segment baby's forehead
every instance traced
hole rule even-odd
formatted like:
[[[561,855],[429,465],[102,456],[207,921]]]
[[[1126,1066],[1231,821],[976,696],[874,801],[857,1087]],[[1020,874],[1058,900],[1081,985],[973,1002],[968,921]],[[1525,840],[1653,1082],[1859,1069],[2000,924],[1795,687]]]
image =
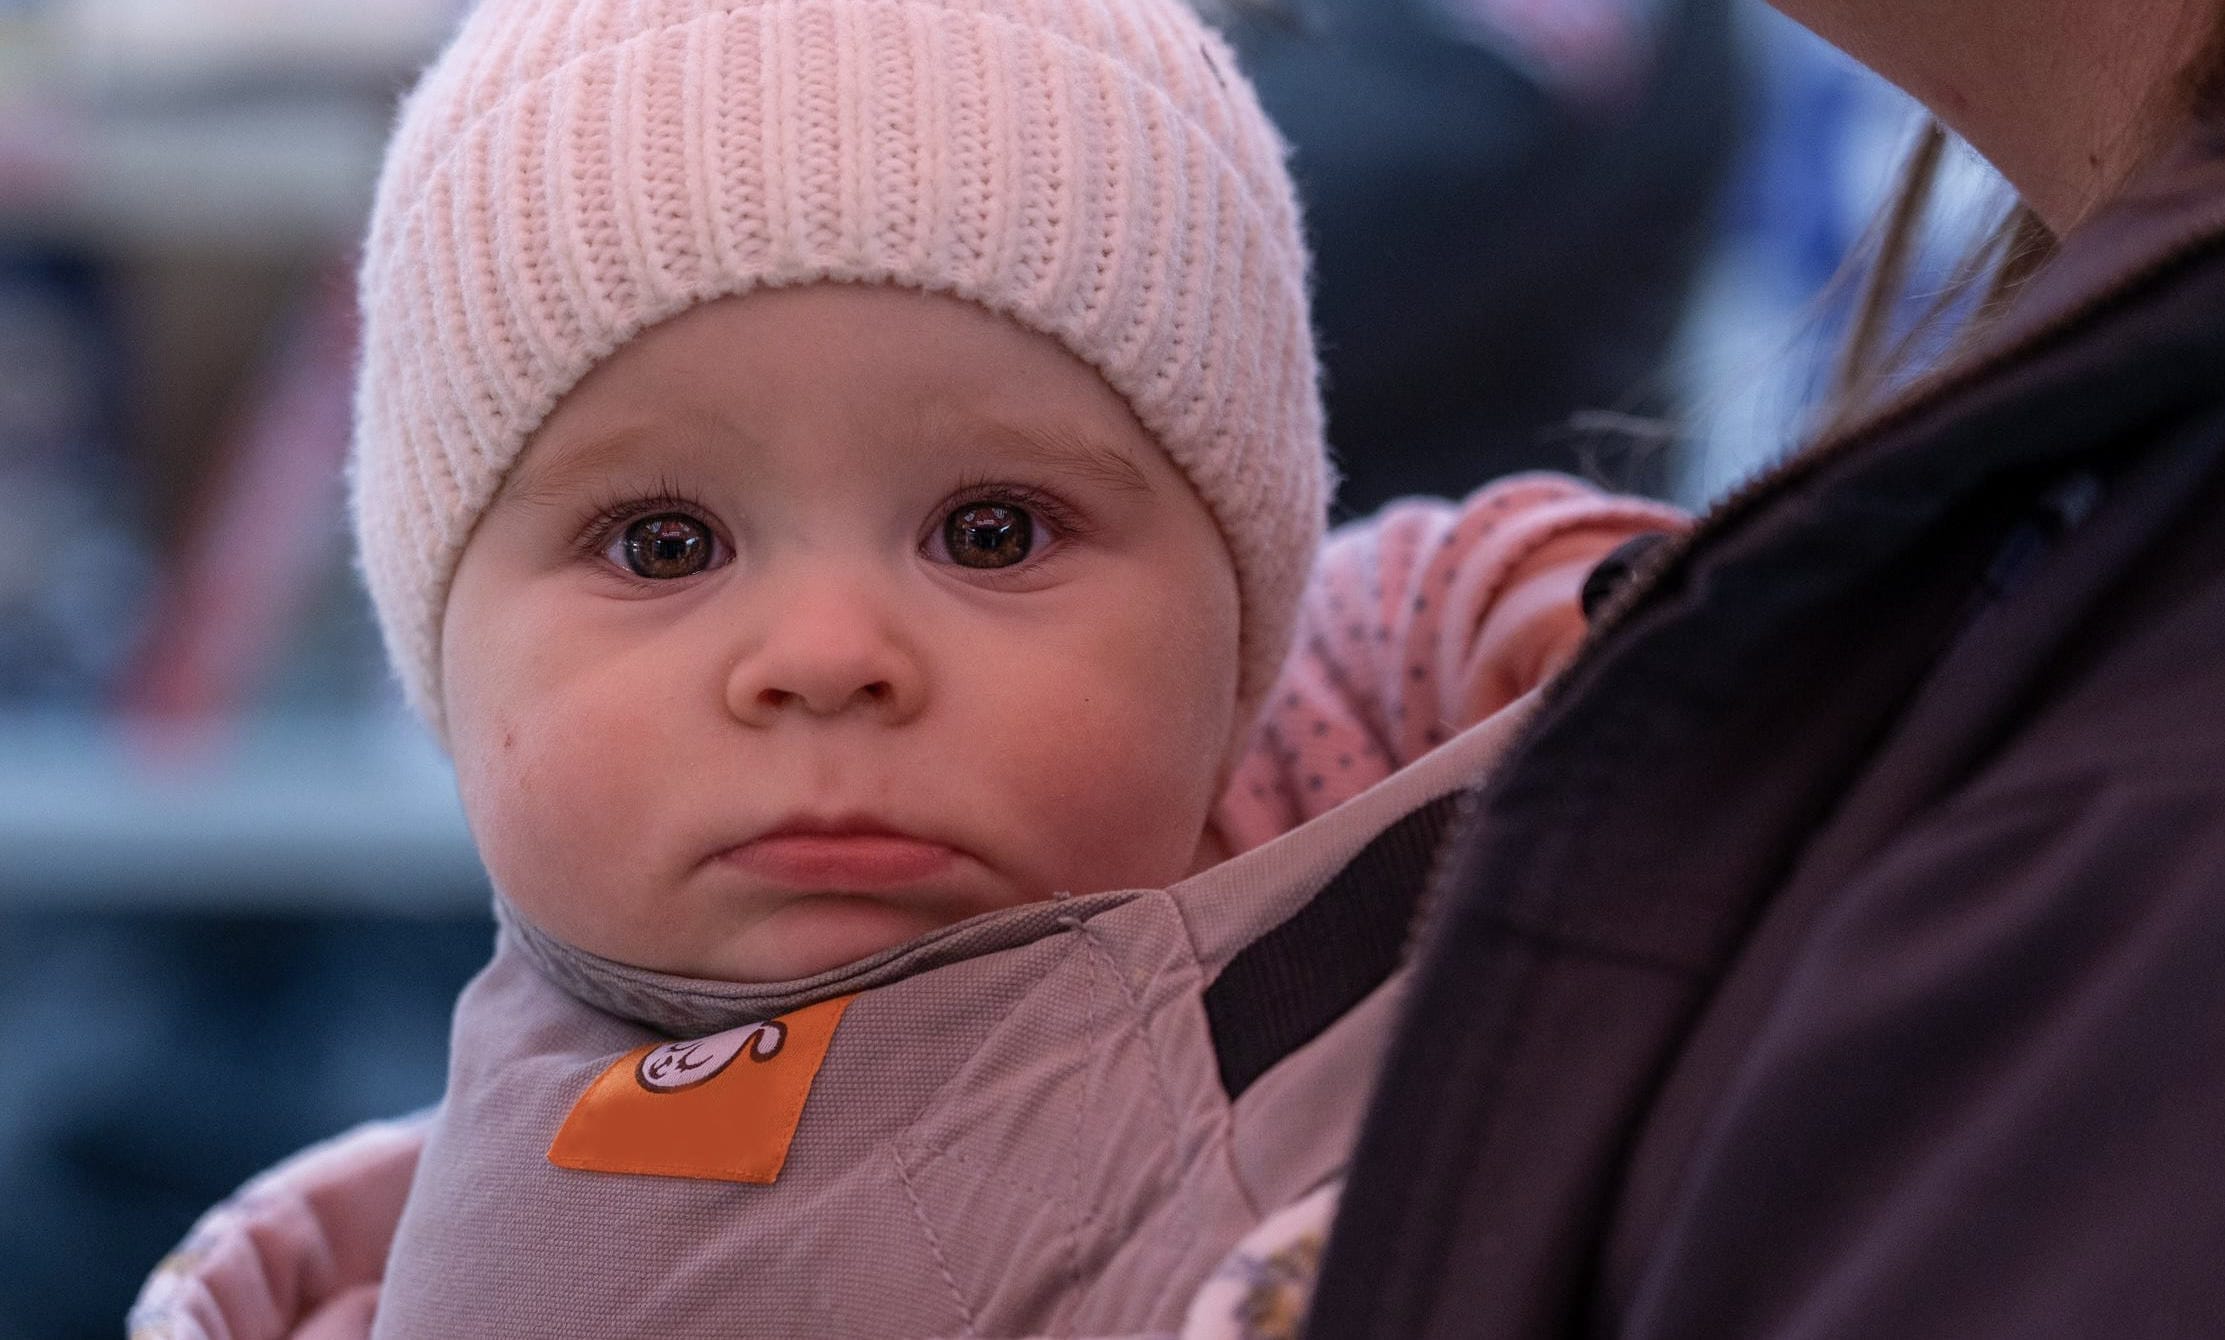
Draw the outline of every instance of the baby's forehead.
[[[681,460],[696,451],[768,465],[823,452],[869,468],[906,469],[915,463],[956,460],[1048,470],[1093,486],[1146,491],[1178,470],[1129,404],[1094,368],[1051,337],[966,300],[886,286],[829,283],[759,291],[712,301],[653,324],[619,345],[564,395],[529,439],[515,475],[534,488],[571,473]]]
[[[769,431],[682,403],[640,404],[627,414],[600,416],[585,422],[553,422],[534,434],[501,491],[517,501],[546,502],[607,487],[614,480],[684,476],[697,466],[774,468],[824,453],[827,440],[810,433]],[[1001,413],[990,407],[940,400],[920,405],[899,433],[863,434],[850,455],[863,467],[885,469],[891,479],[936,466],[984,472],[1023,467],[1031,474],[1092,489],[1149,497],[1165,485],[1176,467],[1157,444],[1144,435],[1125,439],[1043,413]]]

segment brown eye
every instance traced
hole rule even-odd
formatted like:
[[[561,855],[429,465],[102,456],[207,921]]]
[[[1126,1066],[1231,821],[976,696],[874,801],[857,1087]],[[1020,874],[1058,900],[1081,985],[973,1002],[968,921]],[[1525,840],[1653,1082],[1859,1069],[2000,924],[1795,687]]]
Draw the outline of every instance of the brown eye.
[[[960,565],[980,569],[1003,568],[1022,562],[1029,556],[1033,546],[1033,523],[1029,513],[1018,507],[998,503],[976,502],[956,509],[945,521],[944,542],[954,562]]]
[[[639,519],[625,528],[619,546],[626,566],[637,576],[657,581],[688,577],[706,569],[712,557],[715,540],[704,523],[686,515],[666,514]]]

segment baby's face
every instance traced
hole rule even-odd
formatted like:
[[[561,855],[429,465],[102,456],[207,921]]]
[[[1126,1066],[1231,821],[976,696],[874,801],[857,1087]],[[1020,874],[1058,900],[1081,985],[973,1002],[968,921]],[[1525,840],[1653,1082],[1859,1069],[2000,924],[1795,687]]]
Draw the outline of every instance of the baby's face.
[[[974,914],[1065,892],[1163,886],[1194,870],[1235,727],[1239,614],[1233,568],[1208,510],[1117,394],[1059,344],[964,302],[894,289],[821,284],[710,303],[643,334],[589,374],[537,432],[465,548],[445,613],[442,671],[448,731],[466,814],[496,885],[535,922],[580,947],[623,962],[687,975],[745,981],[805,977]]]

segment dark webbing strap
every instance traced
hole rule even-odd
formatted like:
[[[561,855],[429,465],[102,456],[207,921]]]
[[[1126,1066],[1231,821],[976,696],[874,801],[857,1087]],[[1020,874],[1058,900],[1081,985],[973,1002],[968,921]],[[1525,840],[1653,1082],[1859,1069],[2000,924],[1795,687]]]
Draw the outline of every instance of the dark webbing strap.
[[[1456,792],[1426,804],[1389,827],[1365,847],[1299,911],[1236,955],[1204,993],[1204,1006],[1224,1088],[1231,1101],[1285,1057],[1314,1038],[1383,983],[1401,962],[1422,894],[1461,797]]]

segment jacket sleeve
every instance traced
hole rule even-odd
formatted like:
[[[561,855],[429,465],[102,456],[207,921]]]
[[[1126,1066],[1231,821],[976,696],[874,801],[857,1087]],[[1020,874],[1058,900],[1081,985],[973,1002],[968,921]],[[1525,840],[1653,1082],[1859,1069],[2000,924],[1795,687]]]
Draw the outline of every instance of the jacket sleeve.
[[[431,1119],[430,1111],[396,1121],[369,1123],[301,1153],[263,1173],[206,1215],[144,1285],[128,1319],[132,1340],[361,1340],[368,1335],[378,1285]]]
[[[2211,757],[1971,793],[1902,832],[1860,876],[1841,885],[1786,971],[1697,1146],[1629,1303],[1622,1335],[2075,1337],[2225,1334],[2225,954],[2225,793]]]
[[[1568,661],[1586,634],[1580,589],[1594,566],[1622,543],[1643,532],[1680,530],[1688,523],[1682,512],[1650,500],[1605,494],[1566,476],[1532,472],[1495,481],[1459,502],[1411,498],[1339,529],[1325,544],[1302,602],[1292,650],[1229,788],[1218,821],[1233,850],[1246,850],[1336,806],[1523,696]]]

